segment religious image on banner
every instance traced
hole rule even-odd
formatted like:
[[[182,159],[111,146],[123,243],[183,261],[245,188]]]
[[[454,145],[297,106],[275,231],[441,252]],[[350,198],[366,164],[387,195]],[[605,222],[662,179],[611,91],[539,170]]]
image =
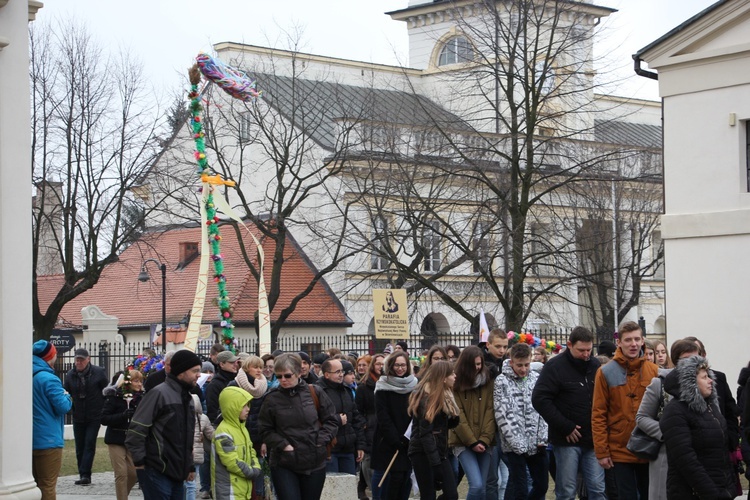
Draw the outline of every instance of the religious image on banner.
[[[373,289],[373,295],[374,315],[375,337],[385,339],[404,339],[409,337],[409,328],[408,311],[406,295],[406,291],[402,289]]]

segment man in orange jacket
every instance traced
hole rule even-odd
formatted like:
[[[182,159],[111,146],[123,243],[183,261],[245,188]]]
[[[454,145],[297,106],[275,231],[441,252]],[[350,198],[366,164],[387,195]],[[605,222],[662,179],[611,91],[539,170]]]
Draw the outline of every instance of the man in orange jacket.
[[[592,411],[592,429],[595,453],[600,465],[605,469],[613,468],[616,481],[619,500],[635,500],[648,498],[648,461],[640,459],[627,450],[626,445],[636,424],[635,418],[646,388],[654,377],[658,375],[658,366],[648,361],[642,356],[643,334],[638,324],[634,322],[624,322],[618,330],[618,346],[613,360],[602,367],[597,373],[595,382]]]

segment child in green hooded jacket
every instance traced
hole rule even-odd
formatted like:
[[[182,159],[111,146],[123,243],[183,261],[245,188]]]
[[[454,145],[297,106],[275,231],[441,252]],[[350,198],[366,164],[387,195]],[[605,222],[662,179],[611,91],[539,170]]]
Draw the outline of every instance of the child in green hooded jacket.
[[[249,413],[249,404],[252,396],[241,388],[229,386],[222,390],[219,397],[219,403],[223,420],[216,429],[212,446],[212,456],[211,467],[213,494],[214,500],[243,499],[250,499],[253,491],[253,480],[262,480],[262,472],[248,432],[244,423]]]

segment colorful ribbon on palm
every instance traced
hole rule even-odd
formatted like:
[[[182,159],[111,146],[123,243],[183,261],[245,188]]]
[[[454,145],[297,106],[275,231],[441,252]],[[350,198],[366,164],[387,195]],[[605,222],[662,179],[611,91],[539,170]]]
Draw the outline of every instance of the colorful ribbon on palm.
[[[195,65],[189,70],[190,90],[188,96],[190,100],[191,128],[195,145],[195,156],[198,166],[197,172],[201,181],[201,193],[202,247],[198,281],[185,343],[185,348],[195,351],[202,321],[208,277],[209,252],[204,251],[203,246],[208,243],[210,251],[210,259],[213,263],[213,279],[217,285],[218,295],[216,300],[222,329],[222,342],[227,350],[235,351],[235,342],[232,304],[229,296],[221,247],[221,240],[219,211],[242,225],[253,239],[258,251],[260,273],[258,301],[260,354],[270,352],[270,316],[263,275],[264,252],[260,243],[222,196],[213,197],[216,186],[236,187],[234,181],[224,179],[210,168],[206,153],[206,144],[201,115],[203,110],[199,89],[202,75],[233,97],[246,102],[258,98],[260,94],[255,88],[255,82],[240,71],[230,67],[206,54],[198,54]]]

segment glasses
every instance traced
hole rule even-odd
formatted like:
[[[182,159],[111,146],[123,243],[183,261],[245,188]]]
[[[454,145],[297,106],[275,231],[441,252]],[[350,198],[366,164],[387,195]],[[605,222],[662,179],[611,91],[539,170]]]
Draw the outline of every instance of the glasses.
[[[404,363],[400,363],[398,364],[394,364],[393,367],[396,368],[406,368],[407,366],[408,365]]]
[[[286,373],[282,374],[276,374],[277,378],[291,379],[291,378],[295,376],[294,374],[290,373]]]
[[[432,360],[435,361],[440,361],[445,360],[445,358],[441,356],[433,356]]]
[[[339,375],[344,373],[342,369],[335,371],[330,371],[326,372],[326,373]]]

